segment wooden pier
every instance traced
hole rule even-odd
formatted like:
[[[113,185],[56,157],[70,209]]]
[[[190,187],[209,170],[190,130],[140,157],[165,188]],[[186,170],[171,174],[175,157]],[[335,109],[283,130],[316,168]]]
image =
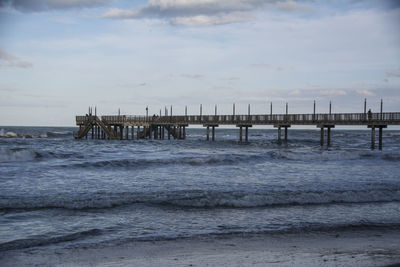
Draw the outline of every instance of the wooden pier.
[[[206,140],[215,140],[215,130],[220,125],[233,125],[239,128],[239,140],[243,141],[243,130],[246,143],[249,139],[248,129],[257,125],[270,125],[278,129],[277,140],[278,143],[282,143],[282,128],[284,132],[283,142],[287,142],[288,138],[288,129],[293,125],[313,125],[321,129],[320,144],[324,147],[326,135],[326,145],[331,146],[331,129],[337,125],[356,126],[365,126],[371,129],[371,149],[375,149],[375,132],[378,128],[378,148],[382,150],[382,130],[390,125],[400,125],[400,112],[381,113],[347,113],[325,114],[275,114],[267,115],[263,114],[259,115],[242,115],[191,115],[173,116],[169,115],[163,116],[131,116],[127,115],[105,116],[100,117],[89,112],[87,116],[76,116],[76,123],[79,127],[79,130],[75,137],[77,139],[88,138],[89,135],[93,139],[133,140],[136,139],[165,139],[167,134],[167,139],[186,139],[186,128],[190,125],[201,125],[206,128]],[[210,127],[211,129],[211,139],[210,136]]]

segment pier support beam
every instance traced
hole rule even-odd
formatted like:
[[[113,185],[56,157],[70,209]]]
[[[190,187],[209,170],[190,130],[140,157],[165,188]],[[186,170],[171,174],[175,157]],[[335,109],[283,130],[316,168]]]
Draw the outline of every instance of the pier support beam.
[[[288,128],[289,128],[292,126],[288,124],[284,124],[282,125],[273,125],[275,126],[273,127],[278,129],[278,144],[282,144],[282,135],[281,130],[283,126],[284,129],[284,142],[287,143],[288,139]]]
[[[132,126],[131,131],[131,136],[132,140],[134,140],[134,136],[135,138],[134,133],[134,126]]]
[[[323,146],[324,144],[324,129],[322,126],[320,132],[321,132],[320,135],[320,145]]]
[[[331,144],[331,128],[335,128],[335,125],[331,124],[324,125],[320,124],[322,125],[317,125],[317,127],[321,129],[320,140],[320,145],[323,146],[324,144],[324,128],[327,128],[327,146],[329,147]]]
[[[212,131],[211,135],[212,133],[211,140],[214,141],[215,141],[215,127],[216,127],[220,126],[216,124],[211,124],[209,125],[203,125],[203,127],[206,127],[206,140],[209,141],[210,139],[210,126]]]
[[[331,127],[327,127],[327,146],[329,147],[331,144]]]
[[[154,129],[154,139],[157,140],[158,138],[158,126],[155,126]]]
[[[381,150],[382,150],[383,144],[382,136],[383,134],[383,128],[387,128],[387,125],[385,124],[379,124],[377,125],[368,125],[368,128],[371,128],[371,150],[374,150],[375,148],[375,128],[377,128],[379,129],[378,132],[379,133],[378,138],[378,149]]]
[[[239,141],[242,142],[243,140],[243,128],[245,128],[245,141],[248,142],[249,131],[248,130],[248,129],[253,126],[249,124],[246,124],[242,125],[236,125],[236,127],[239,127]]]
[[[152,129],[152,125],[150,125],[148,126],[149,134],[149,139],[152,140],[152,131],[153,133]]]
[[[375,148],[375,128],[376,127],[372,126],[371,137],[371,149],[374,150]]]
[[[129,138],[129,126],[126,126],[125,129],[125,139],[128,140]]]

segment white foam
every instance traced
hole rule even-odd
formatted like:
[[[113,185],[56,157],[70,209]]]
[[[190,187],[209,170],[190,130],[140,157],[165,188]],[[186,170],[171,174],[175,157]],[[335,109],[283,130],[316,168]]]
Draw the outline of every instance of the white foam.
[[[36,153],[33,151],[25,149],[17,150],[4,149],[0,149],[0,162],[19,161],[27,161],[32,160],[36,157]]]

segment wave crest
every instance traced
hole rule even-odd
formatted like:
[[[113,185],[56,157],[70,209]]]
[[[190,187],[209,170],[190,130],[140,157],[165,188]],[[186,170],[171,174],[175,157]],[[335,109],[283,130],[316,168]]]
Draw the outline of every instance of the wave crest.
[[[155,192],[149,193],[142,193],[128,192],[115,194],[99,193],[89,195],[87,194],[78,196],[68,195],[25,197],[4,197],[0,199],[0,209],[46,209],[50,208],[81,209],[102,209],[138,203],[152,205],[166,205],[179,207],[200,208],[216,208],[220,207],[239,208],[248,208],[268,206],[287,205],[307,205],[341,203],[354,203],[387,202],[400,201],[400,189],[353,190],[313,191],[276,191],[254,192],[236,192],[200,191]]]
[[[36,158],[40,157],[40,154],[30,149],[24,149],[20,148],[18,149],[0,149],[0,162],[20,161],[28,161],[33,160]]]

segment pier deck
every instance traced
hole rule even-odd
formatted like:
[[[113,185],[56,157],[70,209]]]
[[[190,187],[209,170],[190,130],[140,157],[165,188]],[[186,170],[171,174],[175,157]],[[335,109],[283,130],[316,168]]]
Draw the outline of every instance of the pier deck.
[[[171,116],[133,116],[127,115],[105,116],[98,116],[90,114],[85,116],[76,116],[76,123],[80,128],[76,136],[76,139],[87,138],[90,132],[93,139],[135,139],[135,126],[136,128],[136,139],[145,138],[164,139],[166,131],[169,140],[172,135],[174,139],[186,139],[186,132],[185,128],[189,125],[201,125],[206,127],[206,139],[210,140],[210,127],[212,131],[212,140],[215,140],[215,128],[221,125],[233,125],[240,128],[240,141],[244,140],[242,130],[245,129],[245,140],[248,141],[248,128],[257,125],[271,125],[278,128],[278,142],[281,143],[281,129],[284,128],[284,141],[287,142],[288,137],[287,133],[289,128],[293,125],[314,125],[321,129],[321,146],[324,146],[325,127],[328,147],[331,143],[331,129],[338,125],[346,125],[351,126],[364,125],[371,129],[371,149],[375,149],[375,128],[379,129],[379,149],[382,149],[382,129],[386,128],[390,125],[400,125],[400,112],[387,112],[385,113],[345,113],[323,114],[298,114],[244,115],[193,115]]]

